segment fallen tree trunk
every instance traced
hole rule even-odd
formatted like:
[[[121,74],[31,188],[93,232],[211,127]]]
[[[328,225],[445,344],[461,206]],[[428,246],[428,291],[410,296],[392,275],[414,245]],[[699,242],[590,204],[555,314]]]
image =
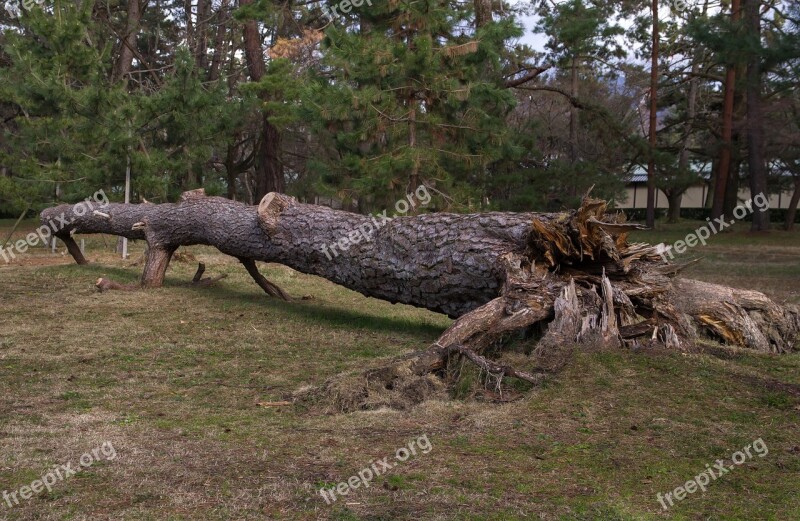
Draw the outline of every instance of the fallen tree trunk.
[[[462,215],[441,213],[396,218],[364,216],[299,202],[290,197],[270,192],[257,208],[197,191],[186,192],[178,204],[111,204],[92,214],[76,216],[68,205],[45,210],[40,216],[44,224],[63,214],[67,224],[55,234],[67,243],[73,233],[103,233],[146,240],[149,246],[140,286],[160,287],[171,256],[178,247],[198,244],[209,245],[240,260],[262,289],[274,296],[287,296],[258,272],[254,261],[281,263],[303,273],[317,275],[368,296],[430,309],[457,319],[433,347],[401,362],[403,369],[421,377],[441,369],[447,358],[455,353],[487,368],[507,371],[481,355],[505,335],[538,323],[549,324],[542,346],[593,340],[609,345],[658,342],[672,348],[689,349],[699,335],[764,352],[780,353],[794,350],[800,328],[800,315],[795,307],[778,305],[762,294],[674,277],[679,267],[662,259],[663,246],[627,243],[627,234],[640,226],[626,223],[622,214],[607,214],[605,202],[587,198],[579,210],[562,213],[489,213]],[[398,366],[379,378],[384,385],[391,385]],[[508,376],[537,378],[508,368]],[[78,249],[69,249],[78,263],[85,262]]]
[[[74,233],[104,233],[147,241],[149,249],[141,282],[143,287],[160,287],[170,257],[178,247],[199,244],[210,245],[237,259],[281,263],[301,272],[320,276],[368,296],[422,307],[456,317],[485,303],[497,296],[505,278],[505,269],[497,259],[522,243],[536,214],[495,213],[475,215],[433,214],[384,220],[312,205],[300,204],[285,196],[269,193],[258,207],[190,192],[179,203],[127,205],[111,203],[100,212],[77,216],[68,204],[42,211],[41,222],[46,223],[63,214],[67,223],[55,235],[67,242]],[[322,249],[362,229],[368,233],[371,226],[372,239],[326,254]],[[543,219],[558,219],[558,214],[538,216]]]

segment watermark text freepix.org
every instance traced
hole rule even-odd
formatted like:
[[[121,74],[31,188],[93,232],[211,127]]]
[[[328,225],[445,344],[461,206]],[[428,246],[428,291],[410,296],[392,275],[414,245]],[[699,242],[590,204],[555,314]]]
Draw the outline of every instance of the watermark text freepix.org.
[[[727,473],[737,466],[741,465],[746,461],[753,458],[752,449],[758,456],[762,458],[770,452],[762,438],[758,439],[749,444],[740,451],[734,452],[731,457],[733,464],[726,466],[724,460],[718,459],[714,465],[706,464],[706,469],[702,472],[682,485],[675,488],[673,491],[663,494],[659,492],[656,496],[664,511],[675,505],[675,501],[680,501],[686,498],[688,494],[693,494],[699,489],[704,493],[708,484]]]
[[[359,244],[362,242],[370,242],[374,234],[399,215],[405,215],[411,208],[416,208],[417,204],[421,206],[425,206],[430,203],[432,198],[425,185],[421,185],[412,193],[408,193],[406,198],[398,200],[395,205],[396,213],[391,217],[387,216],[388,211],[384,210],[383,212],[372,217],[371,221],[367,221],[354,230],[330,244],[321,246],[321,250],[326,256],[328,260],[331,260],[339,255],[341,251],[347,251],[351,246]]]
[[[373,5],[371,0],[342,0],[330,8],[324,0],[320,5],[323,15],[330,20],[331,20],[344,14],[350,13],[353,7],[358,8],[365,4],[371,7]]]
[[[20,500],[29,500],[36,494],[42,493],[46,489],[49,493],[57,483],[75,475],[98,462],[104,457],[107,462],[113,460],[118,456],[111,441],[106,441],[99,447],[93,449],[80,457],[78,466],[73,467],[72,462],[68,462],[64,465],[58,465],[28,485],[20,487],[17,491],[2,491],[2,502],[10,508],[20,504]]]
[[[429,453],[433,448],[426,433],[414,439],[410,440],[407,447],[402,447],[397,449],[394,456],[396,461],[389,461],[389,457],[385,457],[380,460],[374,462],[370,462],[370,466],[366,467],[345,481],[339,483],[335,486],[328,488],[322,487],[319,491],[321,495],[325,500],[327,504],[337,500],[336,494],[343,496],[348,495],[350,491],[359,488],[362,484],[367,489],[370,485],[372,480],[397,466],[399,462],[406,462],[412,455],[417,456],[417,448],[424,454]]]
[[[21,14],[21,8],[23,8],[27,11],[29,11],[35,6],[41,6],[44,4],[44,0],[8,0],[5,4],[5,11],[13,18],[18,18]]]
[[[73,220],[68,220],[63,212],[58,216],[36,229],[36,232],[30,232],[25,238],[12,243],[6,248],[0,246],[0,256],[7,263],[16,258],[14,250],[20,253],[25,253],[29,247],[35,247],[41,239],[42,245],[47,245],[52,235],[57,233],[73,222]],[[83,201],[74,205],[72,211],[76,217],[80,217],[91,211],[95,211],[95,204],[100,208],[108,206],[110,202],[103,190],[98,190],[92,197],[88,197]]]
[[[662,258],[666,263],[668,255],[670,260],[674,259],[674,255],[673,250],[679,254],[683,254],[687,251],[687,247],[691,248],[696,246],[698,242],[705,246],[707,239],[735,223],[738,220],[744,219],[748,215],[754,213],[753,204],[759,211],[763,212],[769,209],[769,202],[767,197],[762,193],[758,193],[753,199],[748,200],[734,208],[733,213],[734,219],[727,222],[724,215],[712,220],[707,218],[707,224],[697,229],[692,233],[688,234],[685,238],[665,247],[659,252]]]

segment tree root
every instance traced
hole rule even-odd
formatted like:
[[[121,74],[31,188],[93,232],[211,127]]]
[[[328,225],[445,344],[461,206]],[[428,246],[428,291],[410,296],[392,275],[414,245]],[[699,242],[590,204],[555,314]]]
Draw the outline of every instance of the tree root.
[[[505,376],[511,377],[523,380],[535,385],[540,385],[546,375],[539,373],[534,374],[527,372],[518,370],[507,365],[503,365],[488,359],[461,345],[454,345],[450,347],[448,354],[456,353],[463,356],[495,378],[500,379]]]
[[[190,284],[193,286],[202,287],[209,287],[213,285],[220,280],[227,278],[228,274],[222,274],[215,277],[209,277],[203,278],[202,276],[205,270],[205,264],[201,262],[198,264],[198,268]]]
[[[446,388],[454,383],[445,369],[455,361],[466,361],[478,367],[499,389],[503,378],[515,378],[538,386],[558,364],[537,364],[538,371],[525,371],[489,358],[488,351],[502,352],[503,339],[510,333],[523,331],[533,325],[544,324],[544,334],[535,347],[531,361],[542,360],[552,361],[566,346],[595,347],[603,349],[625,347],[659,347],[675,350],[690,350],[701,333],[709,333],[721,340],[764,352],[784,352],[792,349],[800,326],[796,307],[779,307],[761,293],[739,290],[688,280],[673,281],[675,266],[664,269],[657,265],[658,247],[626,244],[624,236],[631,228],[627,225],[601,222],[593,212],[605,207],[589,202],[578,213],[583,221],[544,227],[539,223],[526,253],[509,253],[500,258],[507,277],[500,296],[460,317],[426,350],[402,357],[382,367],[367,370],[346,380],[335,379],[323,385],[322,395],[329,393],[329,406],[337,412],[388,406],[404,408],[415,404],[427,394],[418,389],[443,391],[430,383],[433,376]]]
[[[245,258],[239,258],[239,260],[257,284],[269,295],[287,301],[291,300],[287,293],[278,286],[267,279],[260,273],[254,260]]]

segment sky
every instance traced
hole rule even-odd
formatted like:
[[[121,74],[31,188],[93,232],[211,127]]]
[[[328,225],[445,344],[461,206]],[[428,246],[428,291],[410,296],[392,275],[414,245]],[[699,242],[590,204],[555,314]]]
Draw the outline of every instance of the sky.
[[[519,20],[525,27],[525,33],[520,42],[530,46],[536,51],[540,52],[544,51],[544,46],[546,42],[546,37],[542,34],[534,34],[533,29],[537,23],[538,17],[533,15],[527,15],[529,16],[520,17]]]

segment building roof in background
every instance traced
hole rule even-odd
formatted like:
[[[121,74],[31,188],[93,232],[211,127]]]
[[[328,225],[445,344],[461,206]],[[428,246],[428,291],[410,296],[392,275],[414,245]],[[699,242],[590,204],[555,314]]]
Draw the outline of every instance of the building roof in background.
[[[698,174],[698,181],[703,180],[708,182],[711,178],[711,162],[689,162],[689,168]],[[627,177],[627,182],[632,183],[641,183],[647,181],[647,169],[640,165],[636,165],[633,169],[631,174]]]

